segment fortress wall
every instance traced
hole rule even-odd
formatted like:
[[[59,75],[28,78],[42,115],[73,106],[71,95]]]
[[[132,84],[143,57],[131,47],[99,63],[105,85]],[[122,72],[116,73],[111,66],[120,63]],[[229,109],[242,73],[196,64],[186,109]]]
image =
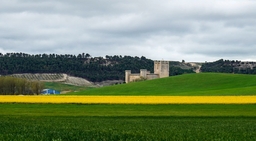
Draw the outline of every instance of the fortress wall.
[[[128,82],[132,82],[136,80],[136,79],[140,79],[140,74],[130,74],[129,79],[131,80]]]
[[[159,78],[159,75],[157,74],[148,74],[147,76],[147,80],[150,80]]]

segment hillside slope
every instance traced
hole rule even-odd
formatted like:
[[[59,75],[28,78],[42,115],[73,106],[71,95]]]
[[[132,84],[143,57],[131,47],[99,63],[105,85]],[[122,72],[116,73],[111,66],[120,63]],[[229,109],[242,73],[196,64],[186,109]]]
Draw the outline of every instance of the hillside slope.
[[[5,75],[20,74],[29,73],[33,74],[38,73],[56,73],[69,74],[67,75],[83,78],[92,82],[100,83],[103,81],[124,81],[125,77],[124,72],[126,70],[130,70],[134,73],[139,73],[141,69],[146,69],[153,73],[154,69],[154,61],[143,56],[139,57],[115,55],[113,56],[106,55],[105,57],[93,57],[88,54],[82,53],[77,55],[65,54],[37,54],[15,53],[0,54],[0,75]],[[170,61],[170,70],[169,74],[172,76],[187,73],[194,73],[193,71],[196,67],[184,62]]]
[[[236,60],[225,60],[221,59],[214,62],[207,62],[203,64],[202,63],[201,72],[212,72],[227,73],[244,74],[256,74],[256,62],[244,62]]]
[[[0,54],[0,75],[7,75],[29,73],[64,73],[69,75],[86,79],[92,82],[99,82],[109,80],[124,80],[124,74],[125,70],[129,69],[135,72],[139,72],[141,68],[150,70],[152,73],[153,69],[153,60],[148,59],[144,57],[121,56],[117,55],[111,56],[106,55],[106,57],[92,57],[88,54],[83,53],[76,55],[64,54],[66,55],[60,54],[37,54],[13,53]]]
[[[173,77],[159,79],[133,83],[112,86],[88,90],[79,92],[74,94],[87,95],[175,95],[185,95],[189,96],[202,95],[256,95],[256,75],[227,74],[219,73],[201,73],[197,74],[188,74],[177,76],[171,76]]]
[[[29,73],[25,73],[21,74],[14,74],[9,76],[11,76],[19,78],[23,78],[23,79],[40,81],[47,82],[60,82],[66,84],[74,85],[79,86],[93,86],[93,84],[89,81],[85,79],[77,77],[66,75],[68,74],[58,73],[39,73],[35,74]]]

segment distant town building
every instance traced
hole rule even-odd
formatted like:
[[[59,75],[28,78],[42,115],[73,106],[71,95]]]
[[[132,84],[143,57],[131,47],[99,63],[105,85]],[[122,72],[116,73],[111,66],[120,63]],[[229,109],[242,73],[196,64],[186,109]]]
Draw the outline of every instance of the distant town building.
[[[148,80],[160,78],[169,77],[169,61],[154,61],[154,73],[150,73],[150,72],[146,70],[148,69],[141,69],[140,72],[141,73],[137,73],[133,74],[132,75],[131,70],[126,70],[125,73],[125,81],[126,83],[133,82],[137,80],[144,79]]]
[[[46,95],[56,94],[60,94],[60,91],[59,91],[52,89],[42,89],[44,90],[40,93]]]

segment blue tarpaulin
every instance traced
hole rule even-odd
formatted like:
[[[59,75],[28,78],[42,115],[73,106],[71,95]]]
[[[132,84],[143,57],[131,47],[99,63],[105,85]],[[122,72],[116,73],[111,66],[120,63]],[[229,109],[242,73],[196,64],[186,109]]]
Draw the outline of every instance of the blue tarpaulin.
[[[42,94],[60,94],[60,91],[52,89],[44,89],[42,92]]]

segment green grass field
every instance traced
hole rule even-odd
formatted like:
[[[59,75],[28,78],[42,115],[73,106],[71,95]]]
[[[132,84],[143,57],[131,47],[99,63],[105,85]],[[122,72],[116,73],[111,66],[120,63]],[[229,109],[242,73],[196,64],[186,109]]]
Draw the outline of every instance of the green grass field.
[[[256,95],[256,75],[227,74],[217,73],[201,73],[199,74],[188,74],[159,79],[140,82],[135,82],[127,84],[118,85],[100,88],[85,90],[74,93],[70,93],[68,94],[81,95],[160,95],[183,96],[194,96],[209,95],[213,96],[218,95]]]
[[[80,91],[88,89],[90,89],[89,87],[79,86],[77,86],[66,84],[61,83],[57,82],[46,82],[44,83],[45,87],[45,88],[58,90],[61,91],[67,91],[71,92]]]

